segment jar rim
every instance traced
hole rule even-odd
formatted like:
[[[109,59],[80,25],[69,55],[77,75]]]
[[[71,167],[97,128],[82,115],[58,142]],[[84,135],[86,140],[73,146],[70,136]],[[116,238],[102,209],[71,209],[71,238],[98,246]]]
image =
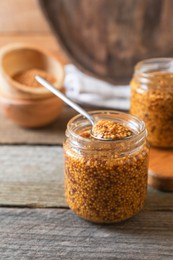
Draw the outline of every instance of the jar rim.
[[[140,76],[149,79],[156,78],[160,78],[163,76],[159,75],[150,73],[147,72],[168,72],[169,74],[173,74],[173,58],[159,57],[158,58],[154,58],[146,59],[143,60],[138,62],[135,66],[135,74],[140,75]],[[167,78],[167,80],[173,80],[173,78]]]
[[[95,139],[95,140],[83,137],[78,134],[74,131],[73,132],[72,126],[75,126],[77,121],[83,120],[84,121],[89,123],[86,125],[90,125],[90,122],[81,115],[77,115],[70,120],[67,125],[66,136],[68,137],[72,137],[80,142],[81,142],[87,146],[88,144],[93,143],[97,144],[97,145],[101,144],[108,145],[115,145],[113,144],[118,145],[124,143],[128,144],[131,143],[138,143],[146,138],[147,134],[147,132],[144,121],[137,117],[131,114],[126,113],[114,110],[98,110],[94,111],[90,111],[89,114],[93,115],[92,116],[96,115],[100,115],[101,117],[105,116],[106,117],[111,115],[115,115],[121,117],[125,116],[124,122],[128,123],[133,127],[138,126],[138,132],[130,137],[119,140],[114,140],[110,141],[104,140],[99,140]]]

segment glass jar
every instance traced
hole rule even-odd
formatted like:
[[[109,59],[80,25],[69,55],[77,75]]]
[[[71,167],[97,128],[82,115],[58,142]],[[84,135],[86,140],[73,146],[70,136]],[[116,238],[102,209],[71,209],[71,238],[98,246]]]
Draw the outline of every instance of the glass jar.
[[[150,59],[139,62],[136,66],[133,78],[131,82],[131,107],[130,112],[135,115],[141,118],[146,123],[146,127],[148,131],[148,139],[151,145],[155,146],[168,148],[173,147],[173,58],[156,58],[154,59]]]
[[[113,120],[126,126],[134,133],[132,136],[119,140],[109,141],[102,141],[91,138],[90,134],[91,126],[88,120],[79,115],[71,119],[67,126],[66,135],[66,139],[64,143],[65,165],[65,194],[68,205],[77,215],[87,220],[98,223],[111,223],[121,221],[129,218],[136,214],[142,209],[146,195],[147,189],[148,156],[149,150],[146,138],[146,131],[144,122],[138,118],[129,114],[113,111],[95,111],[91,113],[96,120],[103,119]]]

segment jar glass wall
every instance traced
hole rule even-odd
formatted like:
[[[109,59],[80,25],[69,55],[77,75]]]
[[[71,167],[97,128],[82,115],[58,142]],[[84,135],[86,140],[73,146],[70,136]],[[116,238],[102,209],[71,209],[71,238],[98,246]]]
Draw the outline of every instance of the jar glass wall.
[[[173,58],[156,58],[139,62],[136,66],[133,78],[131,82],[131,107],[130,112],[145,121],[148,132],[148,139],[150,143],[154,146],[163,147],[168,148],[173,147]]]
[[[73,118],[68,124],[66,134],[67,137],[64,143],[65,165],[65,194],[68,205],[78,215],[83,218],[94,222],[103,223],[109,223],[121,221],[127,219],[136,214],[142,209],[146,195],[147,189],[148,155],[149,151],[147,142],[145,125],[143,121],[131,115],[119,112],[111,111],[96,111],[91,113],[95,119],[104,119],[113,120],[126,126],[134,133],[131,137],[120,140],[110,141],[101,141],[91,138],[90,134],[91,126],[88,120],[79,115]]]

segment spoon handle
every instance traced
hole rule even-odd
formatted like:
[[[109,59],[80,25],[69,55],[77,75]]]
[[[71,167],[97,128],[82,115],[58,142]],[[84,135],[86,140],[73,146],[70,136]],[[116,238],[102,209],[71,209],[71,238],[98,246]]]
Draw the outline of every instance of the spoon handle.
[[[35,78],[37,81],[38,82],[50,91],[55,95],[58,97],[71,107],[79,113],[81,114],[90,121],[91,124],[94,125],[94,120],[90,114],[85,111],[85,110],[75,103],[68,98],[60,91],[53,86],[46,80],[42,77],[38,75],[36,75]]]

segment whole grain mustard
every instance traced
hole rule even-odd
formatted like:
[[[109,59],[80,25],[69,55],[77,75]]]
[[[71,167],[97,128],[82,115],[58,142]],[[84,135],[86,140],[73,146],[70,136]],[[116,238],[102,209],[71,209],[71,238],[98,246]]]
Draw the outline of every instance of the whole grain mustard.
[[[129,129],[130,128],[123,125],[112,120],[103,120],[103,119],[97,121],[92,128],[92,135],[97,138],[108,139],[121,139],[126,138],[132,135],[134,133]]]
[[[121,137],[113,141],[99,141],[93,138],[90,133],[91,127],[88,122],[80,116],[75,117],[68,123],[67,130],[67,138],[64,144],[65,168],[65,194],[68,205],[76,214],[85,219],[93,222],[102,223],[111,223],[121,221],[129,218],[136,214],[142,209],[146,195],[147,189],[148,155],[149,151],[146,139],[146,131],[143,122],[135,117],[123,113],[110,111],[101,111],[97,112],[92,112],[93,116],[97,115],[109,117],[110,121],[106,119],[107,124],[116,125]],[[135,127],[128,126],[128,122],[136,121]],[[122,129],[123,137],[121,135],[120,127]],[[117,115],[119,119],[117,123],[116,120]],[[125,136],[123,131],[127,131]],[[119,122],[121,117],[122,123]],[[103,119],[102,123],[106,122]]]
[[[171,73],[171,66],[173,59],[165,58],[160,58],[156,59],[152,59],[141,62],[136,65],[135,72],[133,78],[131,82],[131,107],[130,112],[145,121],[146,127],[148,131],[148,139],[151,145],[165,148],[169,148],[173,147],[173,69]]]

